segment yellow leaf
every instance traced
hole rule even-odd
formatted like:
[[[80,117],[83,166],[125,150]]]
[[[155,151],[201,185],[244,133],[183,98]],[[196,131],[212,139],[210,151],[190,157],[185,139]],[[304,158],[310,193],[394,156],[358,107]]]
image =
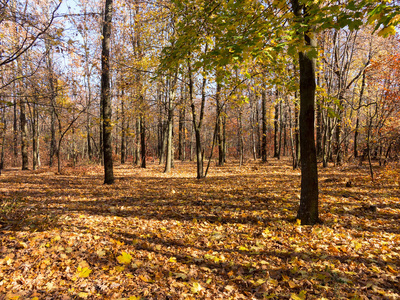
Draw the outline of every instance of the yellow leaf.
[[[88,297],[88,293],[82,292],[81,292],[77,295],[80,297],[86,299]]]
[[[255,283],[254,282],[255,286],[259,286],[263,284],[264,282],[265,284],[265,280],[260,278],[261,279],[258,279]]]
[[[389,26],[385,28],[384,28],[378,32],[378,36],[388,37],[386,36],[390,35],[394,35],[396,34],[396,30],[394,26],[392,25]]]
[[[303,300],[306,298],[302,297],[299,297],[301,296],[294,294],[296,293],[292,293],[291,296],[291,298],[289,299],[296,300]]]
[[[289,277],[285,275],[282,275],[283,282],[284,281],[288,281],[289,279]]]
[[[397,274],[398,273],[392,266],[388,265],[387,267],[388,271],[394,274]]]
[[[298,287],[298,286],[294,281],[290,280],[288,282],[290,288],[293,289]]]
[[[117,266],[115,267],[116,271],[120,272],[124,271],[125,267],[123,266]]]
[[[58,235],[54,237],[53,240],[53,241],[57,241],[61,240],[61,237]]]
[[[278,281],[274,279],[269,279],[268,281],[271,285],[276,286],[278,285]]]
[[[193,285],[191,289],[192,293],[194,293],[194,294],[198,293],[203,289],[201,285],[197,282],[193,282]]]
[[[240,246],[239,249],[241,251],[249,251],[249,249],[243,246]]]
[[[122,252],[122,255],[118,256],[117,259],[119,263],[124,264],[130,264],[131,260],[132,260],[132,256],[129,254],[125,252]]]
[[[168,261],[171,262],[175,262],[176,263],[177,262],[176,257],[170,257]]]
[[[89,274],[93,271],[91,270],[87,267],[78,267],[77,272],[78,270],[78,276],[82,278],[85,278],[89,276]]]
[[[139,278],[143,281],[149,283],[153,283],[154,281],[147,275],[140,275]]]

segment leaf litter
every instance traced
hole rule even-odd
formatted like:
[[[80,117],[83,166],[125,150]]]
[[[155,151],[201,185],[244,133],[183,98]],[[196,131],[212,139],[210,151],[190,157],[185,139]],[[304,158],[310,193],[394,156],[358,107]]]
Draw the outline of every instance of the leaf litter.
[[[154,164],[145,169],[125,165],[115,167],[116,185],[104,185],[100,167],[69,169],[62,175],[55,176],[47,169],[42,172],[7,170],[0,178],[0,299],[341,299],[400,299],[400,231],[399,168],[395,166],[381,167],[377,180],[372,183],[368,180],[368,170],[361,167],[326,168],[320,170],[320,213],[323,223],[314,227],[302,226],[294,219],[299,201],[300,172],[290,168],[290,162],[272,160],[266,165],[251,162],[240,168],[232,163],[222,167],[214,167],[206,179],[195,180],[195,164],[186,162],[176,162],[174,170],[169,174],[162,173],[162,167]]]

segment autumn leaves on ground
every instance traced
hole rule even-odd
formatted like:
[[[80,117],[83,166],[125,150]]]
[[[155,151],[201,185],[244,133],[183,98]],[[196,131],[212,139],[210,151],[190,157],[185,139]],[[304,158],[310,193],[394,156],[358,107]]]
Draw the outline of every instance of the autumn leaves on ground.
[[[399,221],[400,211],[398,167],[389,166],[378,169],[378,178],[371,183],[366,167],[347,166],[320,170],[320,205],[322,224],[315,226],[300,226],[294,219],[298,205],[300,172],[291,170],[289,161],[270,160],[267,164],[251,163],[241,167],[231,163],[223,167],[213,167],[207,179],[195,180],[195,164],[177,162],[171,174],[164,174],[160,165],[151,164],[146,170],[126,165],[116,167],[116,184],[103,186],[101,167],[84,167],[66,170],[63,175],[55,175],[52,170],[29,171],[7,170],[0,176],[1,209],[0,216],[0,299],[398,299],[400,295],[400,234]]]

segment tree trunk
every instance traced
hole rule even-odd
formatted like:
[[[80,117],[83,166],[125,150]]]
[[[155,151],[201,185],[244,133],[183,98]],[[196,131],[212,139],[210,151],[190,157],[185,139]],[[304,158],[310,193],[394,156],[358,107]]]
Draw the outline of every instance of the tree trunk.
[[[38,140],[37,130],[38,128],[38,121],[36,117],[37,113],[37,104],[35,103],[33,104],[32,121],[32,169],[35,170],[37,169],[38,161],[37,162],[38,155],[37,150],[38,152],[38,144],[37,146]],[[36,98],[35,101],[36,103]]]
[[[0,173],[1,175],[1,171],[4,169],[4,152],[5,140],[7,129],[7,121],[5,117],[6,115],[6,107],[4,107],[2,111],[2,142],[1,146],[0,163]]]
[[[294,109],[294,120],[295,132],[294,136],[295,152],[295,160],[293,166],[294,168],[298,168],[300,164],[300,143],[299,124],[299,112],[300,108],[299,106],[299,102],[297,98],[297,92],[295,96]]]
[[[122,90],[121,99],[121,164],[124,164],[126,160],[126,124],[125,107],[124,94],[124,90]]]
[[[274,116],[274,156],[272,157],[276,158],[279,156],[278,151],[278,146],[279,148],[278,142],[278,138],[279,122],[278,124],[279,118],[279,104],[277,103],[275,103],[274,109],[275,107]]]
[[[13,106],[13,157],[12,166],[15,167],[17,166],[18,154],[18,127],[17,108],[17,101],[18,100],[14,99]],[[16,89],[14,84],[14,94],[16,94]]]
[[[175,96],[175,83],[171,83],[170,90],[168,102],[168,109],[167,130],[167,140],[166,159],[164,172],[168,174],[171,170],[172,164],[172,158],[173,130],[173,103]]]
[[[265,89],[263,89],[261,94],[262,100],[261,104],[262,106],[262,130],[261,135],[262,133],[261,150],[262,162],[267,162],[267,106],[266,93]]]
[[[21,138],[21,146],[22,166],[22,170],[28,170],[28,162],[29,164],[28,157],[28,148],[27,131],[28,131],[27,127],[26,110],[25,103],[21,98],[20,103],[20,118]]]
[[[136,166],[140,166],[141,164],[141,124],[140,117],[139,117],[137,118],[136,119],[136,123],[135,130],[136,128],[135,137],[136,141],[135,150],[135,158],[134,162]]]
[[[306,225],[316,224],[319,220],[318,209],[318,179],[317,164],[315,140],[314,136],[315,102],[315,91],[316,87],[315,70],[315,59],[311,57],[310,53],[299,52],[300,78],[300,139],[301,161],[301,192],[300,203],[297,218],[301,220],[301,224]],[[307,14],[307,6],[300,5],[298,0],[291,0],[293,9],[295,16],[304,19]],[[307,46],[316,47],[316,41],[311,33],[306,31],[304,38]]]
[[[256,100],[256,96],[252,97],[250,104],[250,121],[251,139],[251,144],[253,160],[256,161],[257,159],[257,152],[255,131],[256,125],[257,124],[255,118],[255,110],[254,105]]]
[[[218,152],[218,164],[219,166],[223,166],[225,162],[225,147],[224,142],[225,144],[224,131],[224,118],[225,116],[223,112],[223,106],[221,102],[221,91],[222,87],[220,82],[217,82],[216,93],[215,97],[216,101],[216,110],[217,120],[216,118],[217,126],[217,130]]]
[[[240,106],[238,109],[238,143],[239,161],[239,166],[242,166],[244,163],[244,146],[243,133],[242,114],[242,109]]]
[[[105,4],[103,30],[102,51],[101,62],[102,60],[101,85],[101,97],[103,116],[103,152],[105,177],[104,182],[106,184],[110,184],[114,183],[112,148],[112,124],[111,120],[112,116],[112,108],[110,86],[110,43],[112,23],[113,0],[106,0]]]
[[[363,72],[361,88],[359,96],[359,100],[357,110],[356,125],[354,135],[354,148],[353,150],[354,154],[354,158],[357,158],[358,156],[358,145],[359,125],[359,121],[360,123],[359,116],[362,102],[365,86],[366,77],[366,73],[365,71]]]
[[[197,178],[200,179],[204,177],[203,164],[203,151],[201,143],[201,128],[204,115],[205,97],[206,78],[204,76],[203,78],[201,90],[201,103],[199,119],[197,121],[197,114],[195,105],[193,97],[193,86],[192,71],[190,62],[188,62],[189,89],[189,96],[191,108],[192,112],[193,126],[195,133],[196,148],[197,170]]]
[[[179,126],[178,147],[178,152],[179,160],[184,161],[185,161],[186,155],[186,141],[185,130],[186,132],[185,123],[186,107],[183,98],[183,94],[181,104],[182,106],[179,111]]]
[[[140,140],[141,158],[141,168],[146,168],[146,154],[147,156],[146,149],[146,129],[145,116],[142,115],[140,118]]]
[[[55,134],[56,136],[56,118],[54,110],[56,108],[52,107],[51,110],[51,122],[50,126],[51,134],[50,147],[50,151],[49,166],[52,167],[53,165],[54,154],[55,155],[56,155],[57,149],[56,143],[56,139]]]

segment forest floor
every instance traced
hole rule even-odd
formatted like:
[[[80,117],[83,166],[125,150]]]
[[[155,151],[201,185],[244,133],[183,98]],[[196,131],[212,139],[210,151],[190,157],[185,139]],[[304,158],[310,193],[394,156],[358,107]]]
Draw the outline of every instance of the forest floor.
[[[320,169],[320,216],[323,223],[316,226],[299,226],[295,219],[299,201],[300,172],[291,168],[289,160],[278,161],[271,159],[268,163],[250,162],[240,168],[237,164],[230,163],[223,167],[212,166],[206,179],[196,180],[195,163],[177,162],[171,174],[164,174],[161,166],[152,163],[145,169],[124,165],[115,167],[116,184],[103,186],[102,167],[92,166],[66,169],[62,175],[58,175],[52,170],[44,168],[38,171],[5,170],[0,177],[0,299],[294,299],[400,299],[400,167],[392,165],[376,169],[378,178],[372,183],[367,168],[351,165],[335,168]],[[345,187],[350,179],[351,187]]]

